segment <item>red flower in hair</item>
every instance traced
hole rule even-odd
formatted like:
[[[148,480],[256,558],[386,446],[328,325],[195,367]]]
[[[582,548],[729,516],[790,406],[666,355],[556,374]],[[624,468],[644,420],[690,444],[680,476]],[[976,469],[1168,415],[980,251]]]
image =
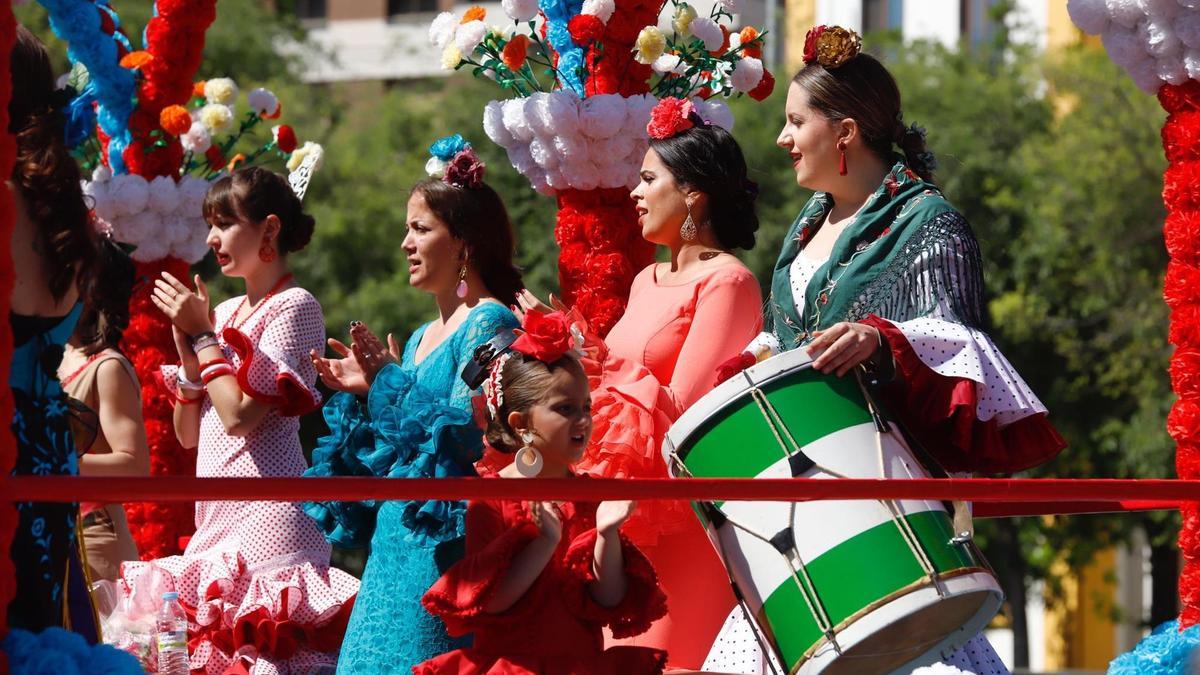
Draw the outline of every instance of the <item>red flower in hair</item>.
[[[523,332],[512,345],[512,349],[537,359],[545,363],[554,363],[574,347],[574,338],[571,332],[571,323],[563,312],[557,311],[546,314],[533,309],[526,312],[522,328]]]
[[[660,100],[652,110],[650,121],[647,126],[647,131],[651,139],[661,140],[671,137],[694,126],[690,118],[693,111],[692,101],[673,97],[667,97]]]
[[[825,24],[811,28],[806,35],[803,50],[802,58],[805,63],[811,63],[817,59],[817,43],[821,35],[826,29]]]

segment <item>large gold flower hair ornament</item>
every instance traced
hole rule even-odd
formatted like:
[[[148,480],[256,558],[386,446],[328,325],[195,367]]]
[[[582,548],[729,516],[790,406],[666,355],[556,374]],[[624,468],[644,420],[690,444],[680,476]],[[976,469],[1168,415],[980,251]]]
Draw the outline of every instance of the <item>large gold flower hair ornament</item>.
[[[861,50],[861,37],[853,31],[839,26],[828,26],[823,25],[812,28],[806,35],[803,55],[803,59],[806,64],[817,63],[829,69],[837,68],[858,55]]]

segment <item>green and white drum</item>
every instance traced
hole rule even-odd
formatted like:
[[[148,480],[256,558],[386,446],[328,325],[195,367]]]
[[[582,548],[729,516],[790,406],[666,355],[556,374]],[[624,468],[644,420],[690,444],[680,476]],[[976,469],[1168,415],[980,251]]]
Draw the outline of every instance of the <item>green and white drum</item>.
[[[1000,607],[1004,594],[973,543],[954,539],[952,519],[940,501],[821,500],[806,502],[722,502],[699,505],[697,510],[760,631],[760,637],[789,673],[899,673],[946,657],[983,629]],[[669,431],[663,449],[672,476],[835,479],[840,478],[927,478],[900,435],[875,419],[856,377],[837,378],[814,371],[804,350],[793,350],[758,364],[715,388],[682,415]]]

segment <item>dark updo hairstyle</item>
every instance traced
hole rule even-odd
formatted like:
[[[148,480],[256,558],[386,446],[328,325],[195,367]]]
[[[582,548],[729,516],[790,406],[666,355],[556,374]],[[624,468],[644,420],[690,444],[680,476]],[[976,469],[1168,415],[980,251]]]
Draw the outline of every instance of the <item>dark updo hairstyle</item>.
[[[869,54],[860,53],[836,68],[827,68],[814,61],[806,65],[797,72],[792,81],[807,93],[810,106],[835,123],[847,118],[855,119],[866,146],[886,163],[891,164],[894,160],[893,146],[900,147],[907,164],[926,182],[933,182],[936,163],[932,154],[927,149],[923,132],[914,127],[906,127],[902,121],[901,96],[896,81],[883,64]]]
[[[756,244],[755,233],[760,225],[755,210],[758,186],[748,178],[747,166],[740,146],[728,131],[717,125],[699,123],[690,128],[667,138],[650,140],[650,145],[681,187],[688,187],[708,195],[709,223],[720,247],[727,250],[738,248],[749,250]]]
[[[465,244],[468,260],[480,276],[489,293],[506,305],[514,303],[517,295],[524,286],[521,273],[514,263],[515,241],[512,225],[503,201],[495,191],[485,183],[473,188],[450,185],[437,178],[429,177],[418,182],[412,189],[410,194],[421,194],[432,213],[447,226],[452,236]]]
[[[501,385],[503,392],[503,403],[489,422],[485,434],[487,444],[499,451],[511,454],[524,446],[524,442],[508,423],[508,416],[513,412],[525,412],[531,407],[542,402],[550,386],[550,380],[556,371],[564,369],[572,371],[576,376],[586,378],[582,364],[573,356],[568,354],[549,364],[519,352],[513,352],[505,363],[501,375]]]
[[[203,217],[210,222],[217,217],[235,220],[242,219],[259,224],[270,215],[274,215],[280,220],[281,226],[276,245],[282,255],[301,250],[308,244],[314,231],[315,221],[312,216],[304,212],[302,204],[285,178],[279,174],[258,166],[250,166],[238,170],[217,180],[208,190],[203,205]]]
[[[128,255],[111,239],[105,238],[100,242],[97,262],[84,294],[84,306],[73,334],[81,341],[83,353],[90,356],[106,349],[117,349],[130,320],[129,304],[136,278],[136,267]]]
[[[11,52],[12,98],[9,103],[9,132],[16,137],[16,157],[11,177],[25,205],[26,214],[37,227],[36,249],[45,263],[46,285],[56,301],[61,301],[73,285],[82,293],[89,277],[96,246],[96,239],[82,190],[80,172],[64,141],[65,126],[56,101],[55,80],[46,47],[29,31],[18,23],[16,40]]]

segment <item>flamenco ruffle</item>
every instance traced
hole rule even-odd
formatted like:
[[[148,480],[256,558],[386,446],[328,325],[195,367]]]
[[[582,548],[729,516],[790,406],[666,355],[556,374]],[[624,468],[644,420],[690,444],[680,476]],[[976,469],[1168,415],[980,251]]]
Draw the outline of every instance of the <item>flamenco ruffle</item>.
[[[316,409],[320,405],[321,397],[319,391],[304,384],[305,378],[283,355],[260,349],[242,332],[233,328],[226,328],[221,336],[235,352],[241,362],[236,374],[240,388],[255,399],[275,406],[280,415],[292,417],[301,416]],[[161,384],[163,389],[173,397],[179,394],[177,380],[179,365],[162,365],[156,378]]]
[[[272,353],[263,346],[254,344],[249,337],[237,329],[230,327],[222,331],[222,338],[234,350],[241,362],[236,374],[241,389],[253,398],[276,407],[278,413],[283,416],[301,416],[316,409],[320,405],[321,395],[315,388],[306,386],[305,379],[294,364],[289,363],[289,359],[282,354]]]
[[[592,409],[593,425],[592,437],[584,457],[575,468],[595,477],[618,478],[634,477],[649,478],[667,478],[667,470],[659,449],[672,420],[677,417],[675,404],[664,395],[657,381],[644,367],[606,354],[602,350],[597,357],[581,359],[593,393]],[[653,500],[640,503],[637,512],[623,525],[623,531],[640,546],[654,546],[661,536],[680,532],[696,518],[685,501]]]
[[[36,634],[20,629],[10,629],[0,646],[7,658],[8,673],[53,673],[57,675],[82,675],[90,673],[104,673],[114,675],[139,674],[144,672],[135,656],[108,645],[90,645],[78,634],[58,628],[50,628]]]
[[[355,451],[374,447],[374,436],[363,404],[353,395],[339,392],[327,402],[321,411],[332,434],[320,438],[312,453],[312,466],[303,473],[308,477],[359,476],[368,477],[376,475],[367,463],[371,453]],[[361,501],[307,502],[301,505],[306,514],[311,517],[328,541],[341,547],[354,549],[367,547],[373,534],[379,504],[375,500]]]
[[[336,396],[325,413],[332,435],[320,439],[313,455],[313,464],[305,476],[364,475],[398,478],[427,478],[447,476],[438,459],[469,465],[481,456],[482,442],[469,412],[449,405],[442,396],[416,382],[411,371],[392,364],[381,370],[371,388],[364,412],[361,403],[346,393]],[[430,546],[461,537],[464,531],[465,503],[458,501],[401,501],[403,523],[408,530],[407,541],[423,546]],[[356,506],[326,503],[305,505],[305,510],[315,519],[332,541],[346,540],[360,546],[369,542],[378,503],[358,502]]]
[[[308,562],[250,570],[239,553],[227,552],[203,558],[178,556],[146,562],[127,562],[122,565],[122,579],[134,607],[151,602],[164,590],[176,590],[189,616],[189,648],[192,672],[221,673],[241,659],[250,663],[249,673],[304,672],[311,666],[334,665],[358,587],[358,581],[340,570],[315,566]]]
[[[515,520],[493,526],[504,528],[479,553],[466,557],[453,567],[424,596],[423,603],[430,613],[441,618],[452,635],[475,633],[475,647],[443,654],[415,667],[414,673],[481,673],[544,674],[659,673],[667,660],[665,651],[641,647],[619,647],[603,650],[599,628],[607,624],[618,637],[640,634],[667,611],[652,565],[630,541],[622,535],[624,565],[628,586],[623,600],[613,608],[602,607],[591,598],[589,584],[595,580],[592,561],[597,536],[595,528],[585,530],[559,549],[560,561],[552,560],[539,578],[511,608],[492,615],[484,609],[499,584],[527,544],[538,537],[538,529],[524,513]],[[569,503],[562,506],[568,524],[580,509],[594,506]]]
[[[1065,447],[1066,443],[1042,413],[1030,414],[1002,427],[997,419],[981,420],[977,417],[977,389],[975,381],[965,378],[941,376],[921,361],[900,329],[890,322],[871,316],[863,322],[880,330],[890,346],[897,373],[895,381],[884,389],[892,411],[903,417],[910,431],[948,472],[1011,473],[1029,468],[1050,460]]]
[[[638,635],[649,629],[652,622],[667,614],[666,598],[659,586],[657,576],[650,561],[624,534],[620,534],[627,589],[620,603],[613,607],[603,607],[592,599],[587,585],[596,580],[594,569],[594,551],[598,533],[594,528],[577,536],[567,551],[565,565],[570,574],[578,583],[563,594],[569,608],[580,616],[610,627],[614,638],[619,639]]]
[[[500,628],[508,624],[521,625],[538,606],[536,596],[544,585],[535,583],[520,601],[503,613],[492,614],[485,611],[484,606],[510,568],[516,555],[538,536],[538,530],[531,521],[525,520],[515,524],[491,542],[479,554],[462,559],[433,585],[422,598],[422,603],[431,614],[442,619],[450,635],[459,636],[474,632],[482,628]]]
[[[1120,655],[1109,664],[1108,675],[1174,675],[1194,672],[1200,658],[1200,625],[1194,626],[1180,632],[1178,621],[1170,621],[1155,628],[1152,633],[1137,644],[1133,651]]]

